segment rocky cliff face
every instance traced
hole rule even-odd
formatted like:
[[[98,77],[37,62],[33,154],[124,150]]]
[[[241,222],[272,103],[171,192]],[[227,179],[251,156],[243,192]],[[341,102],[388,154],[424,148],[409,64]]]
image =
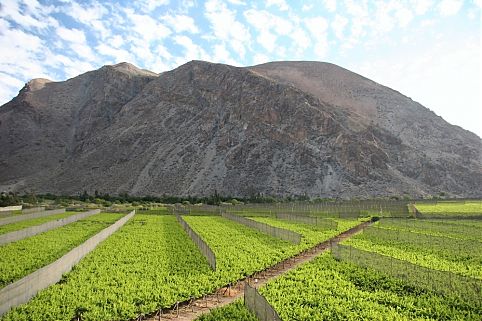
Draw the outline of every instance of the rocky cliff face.
[[[84,190],[142,195],[211,195],[216,191],[224,195],[245,196],[260,193],[268,195],[351,196],[365,197],[404,194],[419,195],[446,192],[460,196],[479,196],[482,179],[481,139],[472,133],[451,125],[422,106],[397,92],[334,65],[314,62],[279,62],[246,68],[193,61],[174,70],[157,75],[125,63],[104,67],[61,83],[37,79],[28,83],[15,99],[0,108],[0,189],[73,194]]]

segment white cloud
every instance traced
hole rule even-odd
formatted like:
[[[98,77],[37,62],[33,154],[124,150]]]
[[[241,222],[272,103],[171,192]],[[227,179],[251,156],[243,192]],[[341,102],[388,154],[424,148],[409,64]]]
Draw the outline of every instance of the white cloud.
[[[279,10],[283,11],[287,11],[289,8],[285,0],[267,0],[266,3],[266,7],[269,7],[274,6],[279,8]]]
[[[109,43],[115,48],[119,48],[123,46],[124,46],[125,42],[123,38],[119,35],[115,35],[110,39],[109,39],[108,43]]]
[[[84,44],[86,41],[85,33],[81,30],[79,29],[69,29],[64,27],[60,27],[56,30],[59,37],[66,41],[71,42]]]
[[[10,100],[18,93],[19,89],[23,87],[25,83],[25,82],[5,73],[1,72],[0,73],[0,104],[2,104]]]
[[[36,55],[42,52],[43,48],[42,40],[37,36],[24,32],[18,29],[9,29],[1,31],[0,36],[0,58],[0,65],[13,65],[13,64],[21,66],[25,62],[36,59]]]
[[[258,53],[254,55],[253,62],[255,64],[260,64],[265,63],[270,61],[270,58],[268,56],[263,54]]]
[[[141,1],[137,0],[136,3],[136,5],[140,5],[143,12],[148,13],[153,11],[162,6],[169,4],[169,0],[143,0]]]
[[[247,28],[240,22],[236,18],[236,12],[227,8],[225,4],[217,0],[210,0],[205,3],[205,16],[210,22],[212,31],[216,39],[230,45],[233,50],[237,53],[240,58],[244,59],[246,52],[246,48],[250,42],[251,36]]]
[[[337,7],[337,5],[336,0],[324,0],[324,6],[331,12],[335,12]]]
[[[102,55],[114,58],[114,59],[109,62],[115,63],[124,62],[130,62],[134,61],[134,60],[131,54],[127,51],[123,49],[120,49],[114,48],[103,43],[100,43],[96,48],[97,51]]]
[[[348,23],[348,19],[340,15],[336,14],[331,24],[331,26],[334,32],[336,37],[340,40],[343,40],[344,36],[344,32],[345,28]]]
[[[183,35],[178,35],[173,37],[174,43],[176,43],[184,48],[184,56],[182,59],[183,61],[196,60],[204,60],[209,61],[210,57],[202,47],[194,43],[191,38]]]
[[[105,39],[109,37],[111,33],[105,25],[106,19],[105,19],[109,12],[103,5],[96,1],[93,1],[90,6],[83,6],[76,2],[70,2],[70,6],[66,9],[62,8],[58,10],[65,14],[70,16],[77,21],[87,26],[91,27],[91,31],[98,33],[100,35],[101,39]]]
[[[400,6],[396,11],[395,15],[399,23],[400,28],[401,27],[404,27],[408,25],[412,20],[413,19],[413,15],[411,11],[407,8],[402,6]]]
[[[245,1],[239,0],[228,0],[229,3],[236,5],[246,5]]]
[[[54,18],[49,16],[52,10],[52,8],[48,6],[42,6],[35,0],[20,3],[20,1],[10,0],[4,0],[0,5],[0,17],[6,18],[11,20],[27,29],[34,28],[45,29],[51,26],[58,26],[58,21]]]
[[[84,24],[88,25],[92,25],[92,22],[102,19],[104,15],[108,13],[108,10],[102,5],[98,1],[94,1],[91,6],[85,7],[76,2],[70,2],[71,6],[63,12],[68,15],[69,15],[76,20]]]
[[[98,60],[98,57],[97,57],[89,46],[85,44],[74,43],[71,45],[71,49],[80,57],[85,59],[89,61],[94,61]]]
[[[193,33],[194,34],[199,32],[199,30],[193,18],[185,15],[166,15],[161,18],[168,24],[168,25],[178,33],[187,32]]]
[[[307,35],[304,29],[300,26],[296,26],[289,36],[290,36],[293,42],[296,46],[294,46],[294,51],[296,56],[301,56],[308,47],[310,46],[311,42],[310,38]]]
[[[126,9],[125,11],[132,23],[132,30],[136,32],[143,40],[149,42],[155,40],[159,40],[163,39],[171,34],[171,30],[165,26],[161,23],[155,20],[149,15],[137,14],[131,9]]]
[[[444,16],[454,15],[454,14],[458,13],[458,12],[462,6],[463,2],[462,0],[444,0],[439,3],[438,9],[441,15]]]
[[[313,4],[307,5],[309,4],[303,4],[302,9],[303,12],[305,12],[309,11],[313,8]]]
[[[459,125],[478,134],[482,138],[482,128],[479,123],[482,118],[482,99],[480,90],[482,83],[480,71],[482,67],[480,57],[482,53],[476,36],[469,36],[424,46],[414,46],[411,51],[404,50],[390,56],[382,56],[371,59],[367,59],[360,65],[346,66],[353,70],[380,83],[395,89],[434,111],[450,123]]]
[[[290,14],[289,18],[284,18],[271,13],[265,10],[260,10],[250,9],[244,12],[245,19],[255,28],[258,34],[256,38],[257,42],[270,53],[276,53],[278,57],[285,57],[289,51],[290,58],[298,57],[302,57],[305,49],[309,47],[311,41],[309,37],[307,36],[306,31],[301,24],[302,20],[297,17],[296,15]],[[293,45],[286,50],[285,46],[278,45],[279,37],[288,37]]]
[[[70,29],[63,27],[58,27],[56,30],[58,36],[62,39],[67,42],[72,51],[80,57],[89,61],[93,61],[97,59],[96,55],[94,53],[90,47],[87,43],[87,40],[84,31],[77,29]]]
[[[161,57],[164,60],[170,60],[172,57],[171,53],[169,52],[167,48],[162,45],[157,45],[155,49],[154,48],[154,53]]]
[[[328,40],[327,35],[328,23],[326,19],[322,17],[317,17],[313,18],[305,19],[305,23],[311,35],[315,41],[314,51],[318,59],[322,59],[325,57],[328,50]]]
[[[351,16],[358,17],[363,17],[368,16],[368,6],[366,1],[345,0],[345,6],[347,11]]]
[[[412,7],[417,15],[422,15],[426,13],[432,6],[433,4],[433,0],[411,0],[410,3],[410,7]]]
[[[214,48],[214,54],[213,58],[212,58],[214,62],[224,63],[236,66],[237,66],[241,65],[235,60],[234,60],[224,44],[216,44]]]
[[[314,18],[309,18],[305,20],[305,23],[312,36],[316,39],[322,38],[326,37],[326,32],[328,27],[328,23],[326,19],[322,17],[316,17]]]

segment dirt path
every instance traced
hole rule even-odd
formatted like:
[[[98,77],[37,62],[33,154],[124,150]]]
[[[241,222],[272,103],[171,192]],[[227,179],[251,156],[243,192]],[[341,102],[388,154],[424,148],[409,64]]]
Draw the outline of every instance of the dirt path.
[[[137,320],[157,321],[170,320],[187,321],[191,321],[203,314],[209,313],[211,309],[229,304],[238,299],[243,297],[244,291],[244,283],[247,279],[251,284],[255,283],[259,286],[287,272],[296,268],[300,265],[313,259],[336,244],[350,237],[359,232],[373,222],[369,221],[360,224],[334,237],[277,264],[268,268],[262,272],[258,272],[245,279],[239,280],[234,286],[219,289],[214,293],[201,298],[192,300],[187,302],[182,302],[169,309],[163,310],[161,314],[157,313],[156,315],[145,318],[140,318]]]

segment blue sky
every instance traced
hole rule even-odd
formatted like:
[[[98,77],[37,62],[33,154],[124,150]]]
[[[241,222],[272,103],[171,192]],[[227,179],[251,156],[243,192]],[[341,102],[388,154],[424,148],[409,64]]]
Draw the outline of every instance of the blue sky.
[[[243,66],[278,60],[311,60],[332,62],[397,90],[428,107],[451,123],[459,125],[482,136],[481,65],[481,12],[482,0],[379,0],[375,1],[353,0],[326,0],[298,1],[278,0],[256,1],[235,0],[181,1],[166,0],[118,1],[79,1],[1,0],[0,8],[0,105],[13,98],[28,80],[41,77],[60,81],[108,64],[126,61],[155,72],[169,70],[193,59],[197,59]]]

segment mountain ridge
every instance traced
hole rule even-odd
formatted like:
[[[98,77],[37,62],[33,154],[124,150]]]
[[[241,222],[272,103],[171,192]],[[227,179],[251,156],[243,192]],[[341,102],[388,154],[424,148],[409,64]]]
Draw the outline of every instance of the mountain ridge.
[[[236,196],[247,196],[258,193],[277,196],[304,195],[315,197],[368,197],[398,195],[421,196],[443,192],[458,196],[481,196],[480,183],[482,179],[482,142],[476,135],[449,124],[436,114],[396,91],[333,64],[314,62],[275,62],[249,67],[238,67],[200,61],[191,61],[172,70],[157,74],[123,63],[102,67],[62,82],[36,81],[22,89],[17,97],[0,108],[0,145],[5,151],[0,157],[0,189],[75,194],[84,190],[141,195],[210,195],[216,192]]]

